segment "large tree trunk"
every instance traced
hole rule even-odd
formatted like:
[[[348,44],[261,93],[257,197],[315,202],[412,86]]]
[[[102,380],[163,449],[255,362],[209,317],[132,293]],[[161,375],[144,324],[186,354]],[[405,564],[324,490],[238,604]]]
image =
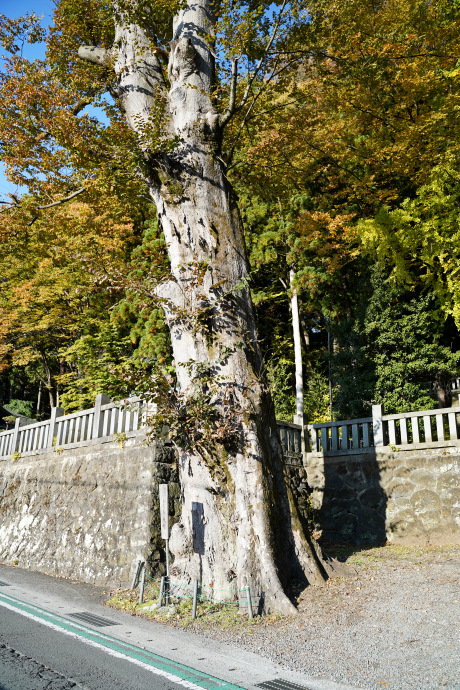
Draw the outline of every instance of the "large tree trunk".
[[[302,529],[298,521],[293,525],[273,407],[262,377],[262,365],[249,290],[246,284],[248,272],[240,219],[231,190],[221,166],[206,141],[182,151],[175,178],[182,190],[180,200],[168,201],[164,193],[157,196],[156,201],[169,252],[175,282],[165,287],[166,311],[170,328],[179,384],[184,392],[194,386],[193,375],[204,370],[222,381],[212,402],[219,410],[226,428],[233,424],[235,434],[229,439],[222,438],[208,454],[188,452],[181,455],[183,511],[181,522],[173,527],[170,545],[175,558],[173,572],[176,577],[197,578],[204,584],[212,585],[222,598],[227,598],[233,588],[241,589],[249,580],[271,608],[286,612],[293,610],[283,591],[295,571],[298,578],[306,567],[310,582],[320,582],[324,573],[315,554],[309,553],[310,546],[302,540]],[[196,261],[208,266],[199,282],[196,277]]]
[[[196,0],[176,17],[167,77],[143,30],[130,24],[121,14],[117,19],[115,69],[119,77],[120,101],[130,125],[138,133],[145,160],[143,174],[155,203],[168,248],[172,280],[159,288],[169,325],[181,393],[192,394],[203,379],[203,396],[210,376],[217,382],[209,402],[222,418],[222,436],[218,428],[210,446],[181,453],[180,462],[183,510],[181,520],[172,530],[170,545],[174,558],[172,577],[188,582],[197,577],[204,588],[212,588],[216,598],[223,599],[250,583],[264,601],[266,609],[289,613],[296,611],[284,592],[291,578],[305,576],[310,583],[321,583],[332,567],[323,560],[316,545],[306,536],[287,487],[273,406],[262,373],[262,365],[247,278],[249,273],[237,204],[219,155],[223,124],[210,99],[214,80],[214,59],[208,44],[215,23],[212,0]],[[148,137],[152,114],[159,103],[164,103],[164,130],[177,141],[168,153],[150,150]],[[103,51],[82,47],[79,55],[99,63],[107,59]]]

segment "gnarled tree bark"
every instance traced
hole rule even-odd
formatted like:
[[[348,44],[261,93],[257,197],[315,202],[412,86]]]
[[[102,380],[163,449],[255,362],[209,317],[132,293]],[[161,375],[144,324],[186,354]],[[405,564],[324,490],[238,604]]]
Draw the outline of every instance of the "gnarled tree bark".
[[[236,432],[231,443],[217,441],[212,453],[184,452],[180,457],[183,510],[181,521],[173,527],[169,546],[174,556],[172,576],[185,582],[197,577],[203,586],[212,587],[216,597],[224,599],[250,582],[265,602],[265,608],[288,614],[296,611],[284,591],[293,576],[306,578],[310,583],[319,584],[332,572],[332,564],[327,562],[304,529],[288,491],[273,406],[263,378],[252,305],[247,280],[249,273],[239,212],[220,154],[223,127],[235,106],[233,93],[229,111],[220,116],[213,104],[212,95],[215,79],[214,57],[210,47],[216,21],[216,3],[211,0],[193,0],[175,16],[167,73],[163,71],[159,53],[153,46],[145,28],[135,25],[121,12],[115,17],[116,39],[110,52],[84,45],[79,52],[81,57],[99,64],[112,64],[118,76],[118,98],[131,128],[137,133],[145,162],[143,173],[156,207],[168,248],[172,280],[160,287],[170,330],[179,385],[185,394],[193,388],[193,374],[203,368],[214,377],[221,377],[220,393],[211,402],[222,415],[234,414]],[[149,148],[149,129],[159,106],[163,107],[164,130],[176,145],[162,152]],[[196,281],[195,266],[204,266],[200,281]]]

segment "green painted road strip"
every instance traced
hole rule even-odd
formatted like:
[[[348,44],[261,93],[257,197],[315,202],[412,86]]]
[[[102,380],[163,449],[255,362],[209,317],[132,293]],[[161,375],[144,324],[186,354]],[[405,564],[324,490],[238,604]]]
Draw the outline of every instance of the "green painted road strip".
[[[125,658],[128,660],[191,690],[241,690],[241,687],[189,667],[103,633],[92,629],[68,619],[61,615],[52,613],[35,605],[24,602],[14,597],[0,593],[0,604],[27,617],[31,618],[48,626],[80,639],[88,644],[102,648],[114,656]]]

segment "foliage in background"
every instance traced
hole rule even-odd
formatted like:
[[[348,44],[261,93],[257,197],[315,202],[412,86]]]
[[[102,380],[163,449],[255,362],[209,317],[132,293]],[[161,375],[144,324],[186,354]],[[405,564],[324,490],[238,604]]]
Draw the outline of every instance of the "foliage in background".
[[[223,155],[238,196],[245,229],[260,338],[279,416],[291,420],[294,406],[294,362],[289,304],[289,270],[294,267],[300,300],[305,382],[305,412],[310,422],[327,418],[327,322],[330,318],[335,347],[332,361],[335,417],[355,417],[367,413],[372,402],[384,401],[389,411],[437,404],[427,393],[429,382],[442,387],[446,378],[458,372],[459,278],[459,101],[460,5],[447,0],[427,4],[421,0],[349,1],[312,0],[294,7],[284,35],[287,53],[269,57],[278,71],[268,90],[256,79],[252,88],[257,97],[243,124],[237,117],[228,128]],[[67,410],[90,405],[98,391],[122,397],[147,385],[149,377],[157,368],[166,381],[173,374],[169,341],[161,308],[153,296],[154,286],[168,271],[164,244],[137,173],[142,163],[126,125],[106,94],[113,78],[105,66],[91,66],[75,57],[80,43],[110,44],[114,33],[105,2],[62,1],[46,43],[52,70],[42,61],[27,62],[20,53],[23,40],[41,41],[45,34],[32,14],[19,23],[1,17],[0,42],[11,55],[1,74],[0,147],[11,181],[27,186],[31,195],[8,201],[10,212],[0,215],[0,395],[5,402],[11,397],[36,400],[40,383],[48,407],[56,402],[56,387]],[[244,68],[256,62],[264,34],[263,6],[228,3],[221,16],[223,63],[215,98],[223,104],[228,96],[231,48],[241,44],[249,50]],[[85,188],[72,203],[44,211],[38,206]],[[98,119],[86,106],[102,107],[109,121]],[[299,20],[307,9],[311,22]]]
[[[96,277],[102,284],[115,292],[119,300],[114,300],[110,309],[99,322],[88,326],[83,334],[68,347],[61,350],[61,355],[69,365],[69,371],[57,378],[63,387],[62,402],[66,409],[80,409],[91,406],[97,393],[105,393],[115,398],[123,398],[150,390],[153,385],[152,378],[159,367],[167,376],[172,374],[170,340],[162,309],[154,295],[155,285],[168,270],[164,242],[156,221],[146,220],[141,236],[125,264],[105,266],[103,271],[100,266]]]
[[[110,309],[120,296],[116,288],[107,289],[95,274],[94,265],[114,269],[123,264],[125,255],[135,242],[134,221],[124,211],[116,198],[106,195],[102,198],[97,196],[86,203],[79,201],[56,209],[45,218],[39,219],[29,228],[21,227],[20,219],[15,216],[2,216],[3,241],[0,248],[0,273],[2,277],[2,289],[0,293],[0,369],[19,367],[27,370],[29,379],[42,383],[44,390],[48,392],[50,407],[56,403],[56,387],[58,376],[70,369],[62,352],[84,334],[99,329],[109,317]]]
[[[303,309],[303,322],[314,346],[303,350],[306,363],[318,363],[324,358],[325,324],[329,316],[336,344],[333,357],[335,418],[368,415],[371,403],[384,400],[391,411],[438,405],[428,393],[430,384],[442,386],[444,378],[457,374],[458,331],[446,319],[448,314],[458,318],[458,217],[459,96],[460,4],[443,0],[428,5],[420,0],[395,0],[376,5],[368,0],[353,0],[348,3],[315,0],[308,5],[312,22],[298,34],[297,52],[304,55],[295,83],[260,105],[246,123],[237,162],[230,174],[242,194],[250,257],[256,270],[260,317],[276,312],[276,333],[289,334],[289,311],[273,308],[281,299],[280,280],[293,266]],[[372,265],[376,261],[393,271],[386,301],[376,294],[375,310],[370,309]],[[293,400],[285,392],[284,400],[290,411]],[[283,358],[293,362],[292,353],[283,352]],[[318,367],[327,382],[325,367]],[[372,322],[367,333],[365,320]],[[311,375],[306,366],[305,381]]]
[[[275,407],[276,419],[292,422],[296,411],[296,401],[294,383],[293,362],[281,359],[271,359],[266,366],[266,371],[269,385]],[[329,391],[327,378],[323,372],[308,369],[305,374],[304,389],[304,412],[307,422],[311,424],[329,421]]]
[[[17,414],[30,418],[34,418],[33,409],[33,402],[24,400],[11,399],[8,404],[8,410]]]
[[[266,373],[275,409],[276,418],[281,420],[291,422],[296,411],[296,399],[293,391],[292,378],[292,363],[282,359],[275,360],[271,359],[266,366]]]
[[[308,369],[306,374],[304,388],[304,411],[305,417],[309,424],[320,423],[330,421],[329,392],[328,379],[324,372],[312,369]]]
[[[373,219],[359,221],[358,229],[364,250],[371,255],[377,255],[380,263],[392,267],[392,282],[410,287],[419,285],[435,294],[445,314],[453,317],[460,328],[460,176],[453,156],[448,163],[434,167],[426,184],[417,189],[414,198],[405,198],[397,208],[382,207]]]
[[[449,380],[455,376],[459,368],[460,359],[458,331],[445,323],[439,302],[434,295],[427,293],[414,293],[394,286],[380,269],[375,266],[369,276],[369,289],[354,317],[338,322],[334,331],[336,346],[332,361],[334,388],[334,405],[337,418],[355,418],[369,415],[372,403],[382,403],[388,413],[403,412],[434,408],[438,402],[434,393],[437,387],[445,391]]]

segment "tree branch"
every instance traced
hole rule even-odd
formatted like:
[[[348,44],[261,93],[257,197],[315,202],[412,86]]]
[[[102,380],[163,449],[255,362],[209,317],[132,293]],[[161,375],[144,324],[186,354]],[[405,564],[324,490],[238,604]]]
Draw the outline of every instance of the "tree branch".
[[[111,83],[107,82],[99,87],[95,86],[89,89],[74,105],[69,108],[69,112],[76,117],[86,106],[91,104],[93,98],[101,89],[104,91],[109,91],[114,99],[119,95],[115,93]],[[54,138],[53,134],[48,130],[43,130],[36,138],[37,143],[45,139]]]
[[[245,105],[249,97],[252,85],[257,75],[260,70],[264,60],[270,49],[276,36],[286,4],[287,4],[287,0],[283,0],[282,6],[271,35],[268,41],[263,54],[258,63],[255,70],[249,80],[244,94],[241,102],[235,110],[241,110]]]
[[[37,207],[39,210],[43,210],[51,208],[66,203],[74,198],[79,195],[86,191],[86,188],[81,188],[68,196],[62,199],[52,203],[45,205],[41,205]],[[34,216],[31,221],[27,223],[26,228],[32,226],[39,216]]]
[[[48,204],[40,205],[37,208],[41,210],[49,209],[68,202],[81,194],[86,191],[86,187],[82,187],[69,195],[57,201]],[[9,194],[10,198],[12,198],[12,202],[4,201],[0,201],[0,204],[6,204],[10,205],[0,210],[0,214],[9,209],[12,205],[16,208],[21,208],[21,203],[19,199],[13,195]],[[37,215],[32,218],[32,219],[27,225],[26,227],[30,227],[37,220],[39,216]]]
[[[0,210],[0,214],[8,210],[11,210],[7,207],[10,206],[18,207],[20,206],[20,202],[18,198],[14,195],[11,193],[7,194],[12,200],[13,201],[1,200],[0,203],[1,204],[6,206]]]
[[[294,62],[296,61],[291,61],[286,64],[278,71],[276,71],[276,67],[272,72],[272,73],[266,81],[263,88],[262,86],[254,96],[252,102],[247,111],[245,115],[238,131],[234,139],[232,147],[228,156],[228,171],[232,166],[229,164],[232,162],[237,142],[245,126],[250,119],[254,119],[249,117],[254,106],[257,100],[262,93],[267,84],[274,78],[284,71],[289,66],[290,62]]]
[[[269,114],[274,111],[286,108],[291,105],[295,105],[299,102],[295,100],[287,102],[262,111],[258,111],[256,114],[251,117],[247,119],[247,122],[254,120],[254,119],[263,115]]]
[[[220,125],[222,129],[229,121],[233,115],[235,111],[237,81],[238,65],[238,58],[234,57],[232,60],[232,73],[230,86],[229,103],[227,110],[220,120]]]
[[[78,51],[78,55],[80,58],[98,65],[105,65],[111,54],[107,50],[93,46],[86,46],[84,45],[79,47]]]
[[[38,209],[43,210],[43,209],[47,209],[60,205],[69,201],[86,191],[86,187],[83,187],[78,190],[74,192],[66,197],[60,200],[50,203],[50,204],[38,206]]]

